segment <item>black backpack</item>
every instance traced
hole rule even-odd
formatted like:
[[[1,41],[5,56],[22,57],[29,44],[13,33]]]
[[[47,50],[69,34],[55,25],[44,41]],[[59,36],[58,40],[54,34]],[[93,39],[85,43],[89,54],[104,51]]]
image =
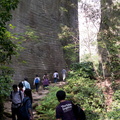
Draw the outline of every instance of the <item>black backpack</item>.
[[[86,120],[86,116],[84,111],[82,109],[79,104],[73,104],[72,102],[73,111],[75,116],[77,120]]]

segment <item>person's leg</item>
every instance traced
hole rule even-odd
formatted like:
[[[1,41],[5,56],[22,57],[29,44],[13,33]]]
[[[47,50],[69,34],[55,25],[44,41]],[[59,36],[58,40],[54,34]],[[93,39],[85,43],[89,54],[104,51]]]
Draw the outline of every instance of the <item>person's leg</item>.
[[[35,84],[35,90],[37,87],[35,82]]]
[[[38,83],[35,83],[36,92],[38,92]]]
[[[54,83],[58,82],[57,81],[57,78],[54,78]]]
[[[16,109],[15,108],[11,108],[12,114],[12,120],[16,120]]]
[[[56,78],[54,78],[54,84],[56,82]]]
[[[19,112],[19,108],[16,108],[17,118],[17,120],[22,120],[22,119]]]
[[[46,90],[46,85],[44,85],[44,90]]]
[[[43,90],[45,90],[45,85],[43,85]]]
[[[48,86],[50,85],[46,85],[46,89],[48,90]]]
[[[37,93],[38,91],[39,84],[37,82],[36,89]]]
[[[63,80],[64,82],[66,77],[64,73],[63,75]]]

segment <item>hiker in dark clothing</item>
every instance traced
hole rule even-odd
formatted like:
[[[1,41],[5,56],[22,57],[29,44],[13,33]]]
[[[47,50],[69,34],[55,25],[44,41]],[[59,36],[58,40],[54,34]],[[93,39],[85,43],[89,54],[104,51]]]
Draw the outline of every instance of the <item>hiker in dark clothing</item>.
[[[19,109],[21,105],[22,101],[24,97],[24,96],[23,92],[19,91],[18,90],[17,85],[15,84],[11,87],[13,87],[13,91],[12,91],[10,96],[12,103],[11,107],[12,115],[12,120],[18,120],[19,120],[20,116],[19,113]],[[16,118],[17,115],[17,119]]]
[[[50,82],[47,74],[45,73],[43,77],[43,82],[42,80],[43,86],[44,91],[48,86],[49,86]]]
[[[60,103],[56,108],[56,120],[76,120],[75,116],[73,112],[73,107],[71,101],[65,100],[66,94],[64,91],[60,90],[56,93],[56,96],[58,100]]]
[[[20,120],[33,120],[32,106],[32,100],[33,102],[31,89],[26,89],[24,92],[25,96],[22,103],[22,107],[20,109]]]
[[[23,83],[21,81],[18,85],[20,91],[24,92],[23,87]]]
[[[34,83],[33,83],[35,86],[36,92],[38,92],[40,81],[40,76],[39,78],[37,74],[36,77],[34,79]]]

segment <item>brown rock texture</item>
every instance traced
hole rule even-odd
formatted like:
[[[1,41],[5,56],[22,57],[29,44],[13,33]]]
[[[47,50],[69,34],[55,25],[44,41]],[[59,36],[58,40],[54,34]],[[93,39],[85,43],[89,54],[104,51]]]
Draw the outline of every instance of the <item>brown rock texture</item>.
[[[58,38],[58,34],[60,31],[60,25],[61,23],[66,24],[74,28],[76,28],[77,19],[76,14],[77,16],[77,8],[73,8],[67,7],[69,10],[66,17],[65,13],[60,12],[60,8],[61,6],[65,7],[68,3],[68,1],[66,0],[65,1],[61,0],[20,0],[18,7],[15,11],[12,11],[13,18],[11,22],[10,22],[13,26],[17,26],[16,27],[12,32],[17,33],[24,33],[26,30],[26,26],[28,26],[34,30],[39,38],[37,41],[32,40],[28,40],[22,43],[22,45],[25,49],[21,51],[19,56],[17,58],[13,58],[12,62],[11,67],[13,67],[15,71],[13,78],[15,81],[15,83],[17,83],[24,79],[24,77],[28,77],[28,79],[31,84],[32,85],[34,77],[37,73],[42,79],[43,74],[47,72],[50,77],[50,78],[52,82],[52,75],[55,70],[57,70],[61,75],[61,71],[65,66],[66,68],[66,61],[65,61],[61,43]],[[77,0],[73,1],[74,0],[69,0],[69,2],[74,2],[74,4],[77,4]]]

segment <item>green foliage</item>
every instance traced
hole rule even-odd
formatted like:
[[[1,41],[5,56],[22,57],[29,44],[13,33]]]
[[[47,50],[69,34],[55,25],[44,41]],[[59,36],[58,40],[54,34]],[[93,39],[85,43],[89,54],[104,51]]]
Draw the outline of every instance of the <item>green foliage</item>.
[[[56,91],[60,90],[59,89],[58,87],[52,87],[51,89],[50,87],[50,92],[48,94],[43,100],[44,101],[40,101],[40,103],[41,105],[36,108],[36,109],[38,113],[39,115],[40,113],[40,119],[38,120],[44,120],[42,119],[47,120],[55,120],[55,109],[58,103],[56,96]]]
[[[19,0],[11,0],[13,1],[9,0],[1,0],[0,3],[0,63],[4,63],[4,64],[10,60],[11,59],[11,55],[14,55],[15,54],[15,50],[14,50],[16,47],[16,45],[12,42],[7,34],[6,26],[6,22],[10,21],[12,17],[11,13],[10,11],[15,9],[17,7],[18,1]]]
[[[12,79],[12,76],[13,72],[14,73],[13,69],[10,68],[6,66],[1,66],[0,69],[1,70],[0,77],[0,84],[1,82],[0,87],[0,97],[4,97],[3,98],[9,95],[10,91],[11,90],[10,85],[12,81],[11,77]]]
[[[77,75],[83,77],[85,78],[90,77],[88,78],[94,79],[95,78],[95,74],[93,66],[93,63],[91,62],[83,62],[79,63],[75,63],[71,65],[71,70],[75,71],[80,74]],[[76,74],[76,73],[75,72],[75,74]]]
[[[19,1],[20,0],[1,0],[0,3],[0,30],[4,30],[2,31],[6,30],[4,29],[6,22],[10,21],[12,17],[10,11],[15,9],[16,8]],[[3,28],[2,29],[2,27],[3,27]]]
[[[28,26],[26,26],[25,33],[19,33],[21,34],[17,33],[16,32],[17,37],[15,38],[19,39],[16,41],[23,43],[23,42],[34,41],[38,41],[39,36],[37,34],[36,36],[36,31]],[[40,41],[40,40],[39,39],[39,41]]]
[[[108,73],[109,73],[111,77],[116,77],[116,74],[118,78],[119,77],[118,75],[120,67],[120,60],[119,55],[120,51],[119,47],[120,49],[120,39],[119,32],[120,22],[120,18],[119,13],[120,15],[120,8],[119,10],[120,4],[120,3],[115,2],[117,3],[115,4],[111,3],[111,6],[108,1],[101,1],[105,3],[102,3],[102,15],[101,26],[101,30],[99,36],[99,42],[98,42],[100,49],[101,47],[100,51],[99,51],[102,57],[102,61],[101,61],[105,68],[107,72]],[[106,58],[105,56],[106,54]]]
[[[28,26],[27,25],[24,33],[13,33],[9,31],[7,31],[7,36],[9,36],[9,37],[14,44],[16,45],[16,49],[13,50],[16,51],[16,54],[14,55],[19,56],[19,52],[25,49],[26,48],[22,45],[25,44],[25,43],[30,41],[33,42],[38,42],[38,38],[39,38],[37,34],[36,36],[36,31]],[[12,32],[12,28],[13,29],[17,28],[11,24],[9,24],[9,28]],[[40,40],[39,41],[40,43]]]
[[[6,26],[7,22],[11,20],[12,19],[11,10],[13,10],[17,7],[18,1],[19,0],[0,0],[0,120],[1,120],[5,119],[3,117],[3,101],[5,97],[9,94],[9,90],[10,90],[9,86],[12,80],[11,79],[11,71],[12,73],[11,69],[5,66],[2,66],[8,64],[10,62],[11,58],[11,56],[16,54],[15,48],[16,50],[16,45],[11,41],[9,32],[7,30]]]
[[[88,78],[85,78],[78,76],[79,72],[80,71],[76,72],[75,71],[75,76],[74,76],[68,80],[68,85],[64,87],[64,90],[70,95],[69,99],[81,105],[81,107],[85,109],[85,114],[86,112],[87,118],[88,120],[90,119],[95,120],[99,120],[101,115],[105,113],[105,109],[104,96],[101,90],[99,90],[95,84],[95,81]]]
[[[58,36],[62,44],[65,57],[65,59],[67,63],[68,64],[78,61],[78,56],[77,58],[78,54],[78,39],[76,38],[76,34],[75,33],[71,28],[66,25],[61,25],[61,33],[58,34]]]
[[[11,86],[12,78],[13,70],[10,68],[6,66],[0,66],[0,120],[4,120],[3,116],[4,106],[3,107],[5,99],[7,96],[9,96],[11,89],[10,84]]]
[[[56,95],[55,95],[58,90],[63,89],[65,92],[66,90],[67,95],[66,99],[68,100],[72,100],[75,103],[77,103],[81,105],[85,112],[87,117],[87,120],[119,120],[120,112],[120,98],[119,93],[120,95],[120,90],[117,89],[114,94],[113,98],[113,102],[111,106],[110,105],[111,110],[109,111],[108,112],[105,103],[105,98],[103,94],[102,89],[98,88],[96,84],[97,82],[98,81],[89,78],[83,77],[86,75],[81,76],[79,75],[80,73],[79,69],[80,69],[83,64],[83,66],[86,65],[85,69],[87,66],[89,69],[88,63],[82,63],[82,65],[81,64],[73,64],[71,70],[68,74],[67,81],[67,85],[66,85],[61,88],[55,87],[55,86],[50,88],[50,91],[48,95],[41,101],[40,102],[41,105],[37,107],[37,110],[40,115],[40,119],[43,120],[41,119],[50,120],[48,119],[54,120],[55,118],[55,109],[58,104],[59,104],[56,98]],[[83,73],[84,74],[88,74],[87,72]],[[90,62],[89,65],[92,65]],[[91,69],[93,68],[91,67],[89,68]]]
[[[116,90],[113,96],[113,101],[111,106],[112,110],[107,113],[109,119],[112,120],[119,120],[120,118],[120,90]]]
[[[41,101],[40,102],[41,105],[37,107],[37,110],[41,117],[40,118],[40,119],[44,118],[46,120],[50,120],[48,119],[54,120],[55,118],[55,107],[59,104],[56,98],[56,93],[59,89],[63,89],[67,94],[67,98],[65,99],[71,100],[75,103],[76,103],[80,104],[83,109],[84,109],[88,120],[103,120],[105,117],[105,107],[104,96],[101,90],[95,85],[96,83],[97,82],[93,80],[88,78],[85,78],[81,76],[79,76],[79,67],[76,69],[75,65],[72,69],[74,68],[74,71],[70,71],[69,75],[67,79],[67,85],[63,86],[63,88],[54,87],[50,88],[50,91],[48,95]],[[48,117],[50,116],[51,118]],[[84,74],[86,74],[85,72]]]
[[[10,39],[8,35],[7,37],[8,33],[7,31],[4,31],[4,35],[2,32],[2,35],[0,31],[0,33],[2,36],[0,38],[0,48],[1,46],[0,53],[0,63],[2,64],[9,63],[9,61],[11,58],[11,56],[16,54],[15,47],[16,49],[16,46]]]
[[[68,12],[68,10],[64,7],[60,7],[60,9],[58,9],[62,12]]]
[[[78,54],[75,49],[75,45],[73,44],[69,44],[63,47],[63,48],[65,56],[66,61],[70,61],[70,64],[72,62],[73,63],[77,61],[77,57],[75,57],[79,55]]]

